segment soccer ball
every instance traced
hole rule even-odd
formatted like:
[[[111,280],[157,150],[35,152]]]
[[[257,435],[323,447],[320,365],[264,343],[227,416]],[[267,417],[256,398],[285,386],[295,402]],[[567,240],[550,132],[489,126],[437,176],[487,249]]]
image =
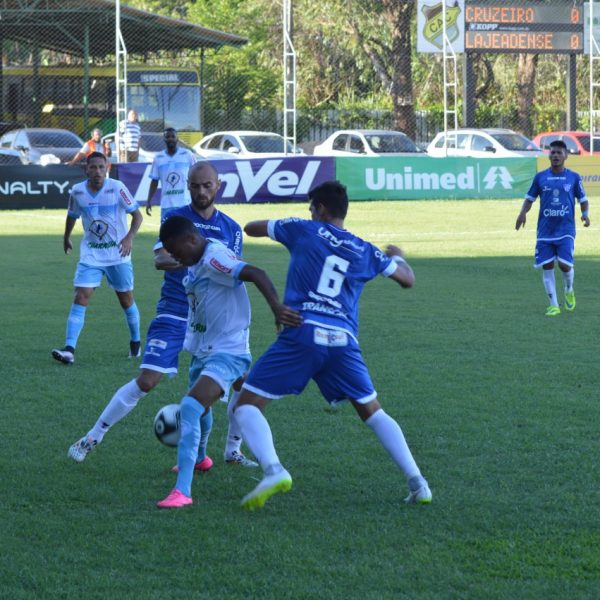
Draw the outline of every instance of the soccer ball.
[[[168,446],[173,447],[177,447],[180,436],[180,406],[177,404],[170,404],[161,408],[156,415],[154,421],[154,432],[159,441]]]

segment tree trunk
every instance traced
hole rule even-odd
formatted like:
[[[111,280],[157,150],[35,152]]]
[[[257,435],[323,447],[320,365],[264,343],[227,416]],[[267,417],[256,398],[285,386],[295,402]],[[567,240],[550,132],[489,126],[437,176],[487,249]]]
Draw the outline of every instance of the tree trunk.
[[[525,54],[523,53],[519,55],[518,63],[517,84],[518,97],[517,100],[517,129],[525,135],[529,137],[533,136],[531,108],[534,102],[536,73],[539,55],[537,54]]]

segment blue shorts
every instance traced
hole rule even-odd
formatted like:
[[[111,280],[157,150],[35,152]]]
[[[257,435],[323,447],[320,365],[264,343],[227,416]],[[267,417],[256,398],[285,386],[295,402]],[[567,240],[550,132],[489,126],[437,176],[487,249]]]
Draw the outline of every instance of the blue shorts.
[[[250,354],[235,355],[226,353],[220,353],[209,353],[202,356],[193,356],[189,373],[189,387],[193,387],[194,383],[203,375],[211,378],[220,386],[223,391],[222,397],[227,398],[229,394],[229,390],[232,384],[244,375],[250,367],[252,359]]]
[[[168,315],[157,315],[152,321],[147,332],[144,353],[140,367],[166,374],[173,377],[177,374],[179,353],[182,351],[186,332],[187,319]]]
[[[82,263],[78,263],[73,282],[74,287],[87,288],[96,288],[101,285],[103,276],[106,276],[109,287],[118,292],[124,292],[133,290],[134,282],[133,264],[129,261],[121,264],[106,266],[93,266]]]
[[[243,386],[252,392],[269,399],[277,399],[290,394],[299,395],[312,377],[326,400],[332,404],[350,399],[364,405],[377,397],[376,393],[357,341],[346,332],[325,328],[310,324],[305,324],[298,328],[286,328],[264,354],[258,360],[250,372]]]
[[[539,268],[546,264],[550,263],[556,260],[566,265],[570,266],[574,266],[574,239],[571,237],[565,237],[558,240],[552,241],[542,241],[538,240],[536,244],[534,268]]]

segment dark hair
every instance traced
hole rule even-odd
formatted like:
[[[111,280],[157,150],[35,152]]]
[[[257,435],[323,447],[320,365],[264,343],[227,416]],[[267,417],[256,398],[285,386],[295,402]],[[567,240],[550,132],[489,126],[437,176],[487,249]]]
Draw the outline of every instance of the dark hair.
[[[551,142],[550,141],[549,147],[559,147],[565,150],[567,150],[567,146],[565,142],[562,140],[558,139]]]
[[[345,219],[347,212],[349,203],[346,186],[336,180],[334,181],[327,181],[315,187],[308,194],[308,198],[315,207],[319,203],[324,206],[331,217]]]
[[[168,240],[173,239],[177,239],[185,235],[197,233],[197,229],[192,221],[184,217],[175,215],[167,218],[160,226],[159,239],[163,244]]]
[[[99,158],[103,159],[106,164],[107,160],[106,157],[103,153],[94,151],[87,156],[86,164],[89,164],[92,159],[95,158]]]
[[[167,133],[171,132],[175,133],[176,136],[177,134],[177,132],[175,128],[171,127],[166,127],[163,134],[165,137]]]

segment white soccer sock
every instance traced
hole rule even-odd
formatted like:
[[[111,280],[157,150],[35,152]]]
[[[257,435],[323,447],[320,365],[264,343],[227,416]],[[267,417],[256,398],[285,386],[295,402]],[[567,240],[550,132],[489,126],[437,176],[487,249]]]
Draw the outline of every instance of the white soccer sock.
[[[266,419],[260,410],[256,406],[244,404],[246,405],[239,406],[235,412],[235,416],[242,432],[244,440],[258,461],[263,471],[274,465],[280,464],[274,445],[271,429]]]
[[[102,413],[94,426],[87,435],[100,443],[108,430],[114,425],[121,420],[130,412],[134,409],[140,399],[148,393],[141,391],[135,379],[120,388],[114,395]]]
[[[551,306],[558,306],[558,301],[556,292],[555,277],[554,269],[543,269],[543,281],[544,287],[549,298]]]
[[[229,401],[227,406],[228,424],[228,431],[225,449],[225,459],[234,453],[240,451],[242,440],[242,432],[238,422],[234,413],[241,391],[237,391],[233,390],[230,401]]]
[[[364,422],[374,431],[381,443],[391,456],[394,461],[402,470],[408,479],[417,476],[421,476],[420,471],[411,453],[399,424],[391,417],[385,413],[383,409],[379,409]]]
[[[573,291],[574,273],[574,268],[572,267],[568,272],[561,271],[563,279],[565,290],[567,292]]]

